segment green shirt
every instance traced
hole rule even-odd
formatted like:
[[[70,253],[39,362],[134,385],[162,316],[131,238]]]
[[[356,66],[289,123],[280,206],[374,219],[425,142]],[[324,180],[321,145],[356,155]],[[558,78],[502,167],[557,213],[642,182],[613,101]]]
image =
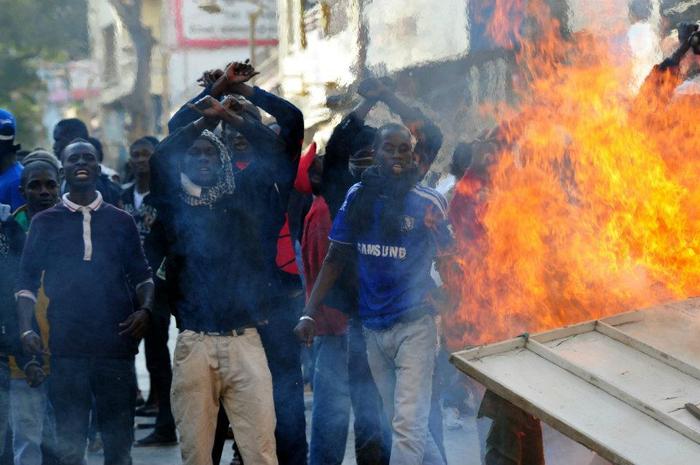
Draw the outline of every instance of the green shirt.
[[[27,205],[23,205],[17,209],[13,215],[14,219],[20,226],[25,233],[28,232],[29,228],[30,222],[27,211]]]

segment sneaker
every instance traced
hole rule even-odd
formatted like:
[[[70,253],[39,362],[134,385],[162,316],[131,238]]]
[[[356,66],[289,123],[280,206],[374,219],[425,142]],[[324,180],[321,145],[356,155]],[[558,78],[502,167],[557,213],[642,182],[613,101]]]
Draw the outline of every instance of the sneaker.
[[[457,430],[461,429],[464,425],[464,421],[460,419],[459,409],[451,407],[444,410],[444,423],[445,427],[449,430]]]
[[[158,433],[154,432],[143,438],[135,442],[134,447],[157,447],[172,446],[177,445],[178,441],[176,435],[165,435]]]

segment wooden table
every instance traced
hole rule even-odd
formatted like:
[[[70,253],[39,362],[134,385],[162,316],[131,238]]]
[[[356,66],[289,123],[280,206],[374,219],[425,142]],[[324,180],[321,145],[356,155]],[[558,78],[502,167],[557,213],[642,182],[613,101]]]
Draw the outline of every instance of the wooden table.
[[[483,384],[489,389],[615,464],[654,465],[700,465],[700,421],[685,408],[685,403],[700,404],[700,299],[690,299],[571,326],[535,335],[523,336],[503,342],[478,347],[453,354],[451,360],[459,369]]]

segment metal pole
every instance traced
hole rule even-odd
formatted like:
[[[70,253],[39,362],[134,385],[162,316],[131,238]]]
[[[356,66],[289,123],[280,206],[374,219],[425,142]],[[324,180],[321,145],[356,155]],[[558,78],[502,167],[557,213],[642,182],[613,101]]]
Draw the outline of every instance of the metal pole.
[[[250,48],[249,52],[250,56],[249,55],[251,65],[255,68],[256,62],[256,27],[258,18],[261,13],[261,9],[259,8],[249,13],[249,44]]]

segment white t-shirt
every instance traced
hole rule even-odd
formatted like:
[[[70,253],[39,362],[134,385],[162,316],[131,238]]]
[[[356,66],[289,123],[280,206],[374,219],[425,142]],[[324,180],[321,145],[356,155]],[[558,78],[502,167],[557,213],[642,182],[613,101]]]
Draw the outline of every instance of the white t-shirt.
[[[138,210],[140,209],[143,203],[145,196],[149,195],[150,192],[140,193],[135,189],[134,190],[134,207],[137,211]]]

